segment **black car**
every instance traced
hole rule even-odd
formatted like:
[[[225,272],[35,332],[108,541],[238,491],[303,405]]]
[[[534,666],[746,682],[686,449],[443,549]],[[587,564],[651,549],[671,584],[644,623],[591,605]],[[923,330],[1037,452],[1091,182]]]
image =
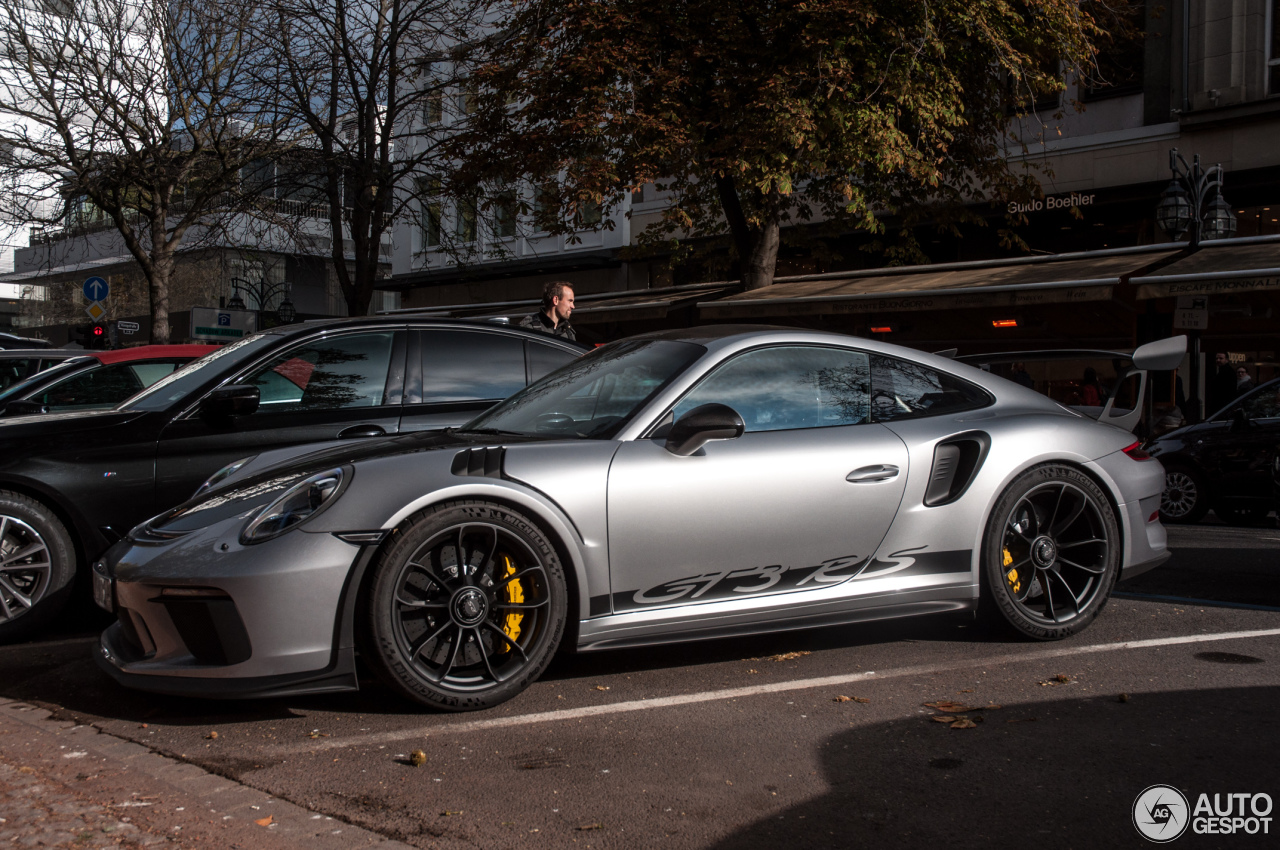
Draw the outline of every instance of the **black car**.
[[[84,359],[84,350],[50,349],[8,349],[0,351],[0,393],[18,384],[26,381],[36,374],[72,360]]]
[[[113,409],[21,416],[0,421],[0,642],[27,633],[55,614],[69,594],[78,564],[83,572],[111,544],[138,523],[188,498],[209,477],[267,450],[309,443],[435,429],[460,424],[541,376],[580,355],[587,348],[539,333],[487,323],[387,316],[294,324],[251,335],[167,376]]]
[[[1180,428],[1156,439],[1147,446],[1149,453],[1160,460],[1166,471],[1166,486],[1161,503],[1161,520],[1174,523],[1191,523],[1200,520],[1211,507],[1224,521],[1249,524],[1263,520],[1274,506],[1272,473],[1280,437],[1280,378],[1262,385],[1219,410],[1203,423]]]

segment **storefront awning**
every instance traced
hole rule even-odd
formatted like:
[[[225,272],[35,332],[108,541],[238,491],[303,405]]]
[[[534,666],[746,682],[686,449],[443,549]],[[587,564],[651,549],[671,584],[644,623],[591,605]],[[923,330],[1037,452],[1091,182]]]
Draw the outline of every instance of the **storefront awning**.
[[[976,307],[1001,307],[1111,300],[1115,286],[1144,270],[1175,255],[1181,249],[1164,246],[1147,246],[1139,248],[994,261],[930,265],[778,279],[771,287],[698,304],[702,319],[754,318],[776,316],[942,310]]]
[[[1201,244],[1199,250],[1160,269],[1154,274],[1134,277],[1131,282],[1137,286],[1136,299],[1267,291],[1280,293],[1280,240],[1275,237],[1256,237],[1243,239],[1219,240]]]
[[[606,293],[575,294],[575,308],[570,319],[573,325],[664,318],[670,311],[741,290],[741,285],[737,283],[718,282],[714,283]],[[420,316],[484,319],[503,317],[518,317],[534,313],[539,309],[540,301],[535,299],[508,302],[450,305],[429,308],[388,311],[395,313],[410,313]]]

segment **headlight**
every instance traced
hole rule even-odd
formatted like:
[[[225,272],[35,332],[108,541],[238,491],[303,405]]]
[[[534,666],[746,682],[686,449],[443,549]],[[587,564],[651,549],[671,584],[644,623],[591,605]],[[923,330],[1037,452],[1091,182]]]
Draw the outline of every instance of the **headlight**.
[[[208,478],[193,494],[191,498],[195,498],[210,490],[215,486],[228,478],[244,466],[256,458],[256,455],[238,460],[220,469]]]
[[[347,475],[343,468],[335,468],[306,478],[292,486],[274,501],[257,513],[241,534],[240,541],[245,545],[262,542],[276,537],[297,526],[318,513],[337,496]]]

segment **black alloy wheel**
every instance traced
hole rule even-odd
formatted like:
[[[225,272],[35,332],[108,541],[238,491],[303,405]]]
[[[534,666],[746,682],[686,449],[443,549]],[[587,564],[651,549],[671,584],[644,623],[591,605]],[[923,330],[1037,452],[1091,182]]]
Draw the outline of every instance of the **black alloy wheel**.
[[[1009,625],[1026,636],[1045,640],[1062,638],[1085,629],[1103,607],[1120,569],[1119,534],[1114,511],[1101,488],[1092,479],[1070,466],[1046,465],[1030,470],[1014,482],[997,503],[988,524],[984,556],[983,592]]]
[[[72,543],[62,523],[43,505],[23,495],[0,490],[0,642],[7,642],[23,637],[45,624],[61,610],[69,595],[75,568]]]
[[[537,679],[553,655],[564,629],[567,596],[562,566],[545,534],[525,517],[503,506],[478,502],[449,503],[418,517],[383,557],[368,595],[368,618],[373,667],[397,690],[426,705],[455,711],[485,708],[512,698]]]

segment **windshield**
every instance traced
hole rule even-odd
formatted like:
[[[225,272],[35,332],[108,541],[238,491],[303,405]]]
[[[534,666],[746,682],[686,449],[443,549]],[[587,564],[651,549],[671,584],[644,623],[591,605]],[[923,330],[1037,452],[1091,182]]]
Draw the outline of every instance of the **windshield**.
[[[145,411],[161,410],[180,400],[207,383],[214,380],[228,367],[255,355],[261,350],[273,344],[279,338],[273,334],[262,334],[250,336],[216,350],[212,349],[210,353],[174,372],[119,405],[118,410]]]
[[[88,357],[77,357],[66,360],[10,386],[0,393],[0,403],[21,397],[24,391],[35,385],[43,385],[51,379],[55,379],[73,373],[88,363],[98,364],[97,359]]]
[[[653,397],[707,350],[698,344],[665,340],[626,340],[599,348],[553,372],[460,428],[464,431],[516,435],[610,439]]]

